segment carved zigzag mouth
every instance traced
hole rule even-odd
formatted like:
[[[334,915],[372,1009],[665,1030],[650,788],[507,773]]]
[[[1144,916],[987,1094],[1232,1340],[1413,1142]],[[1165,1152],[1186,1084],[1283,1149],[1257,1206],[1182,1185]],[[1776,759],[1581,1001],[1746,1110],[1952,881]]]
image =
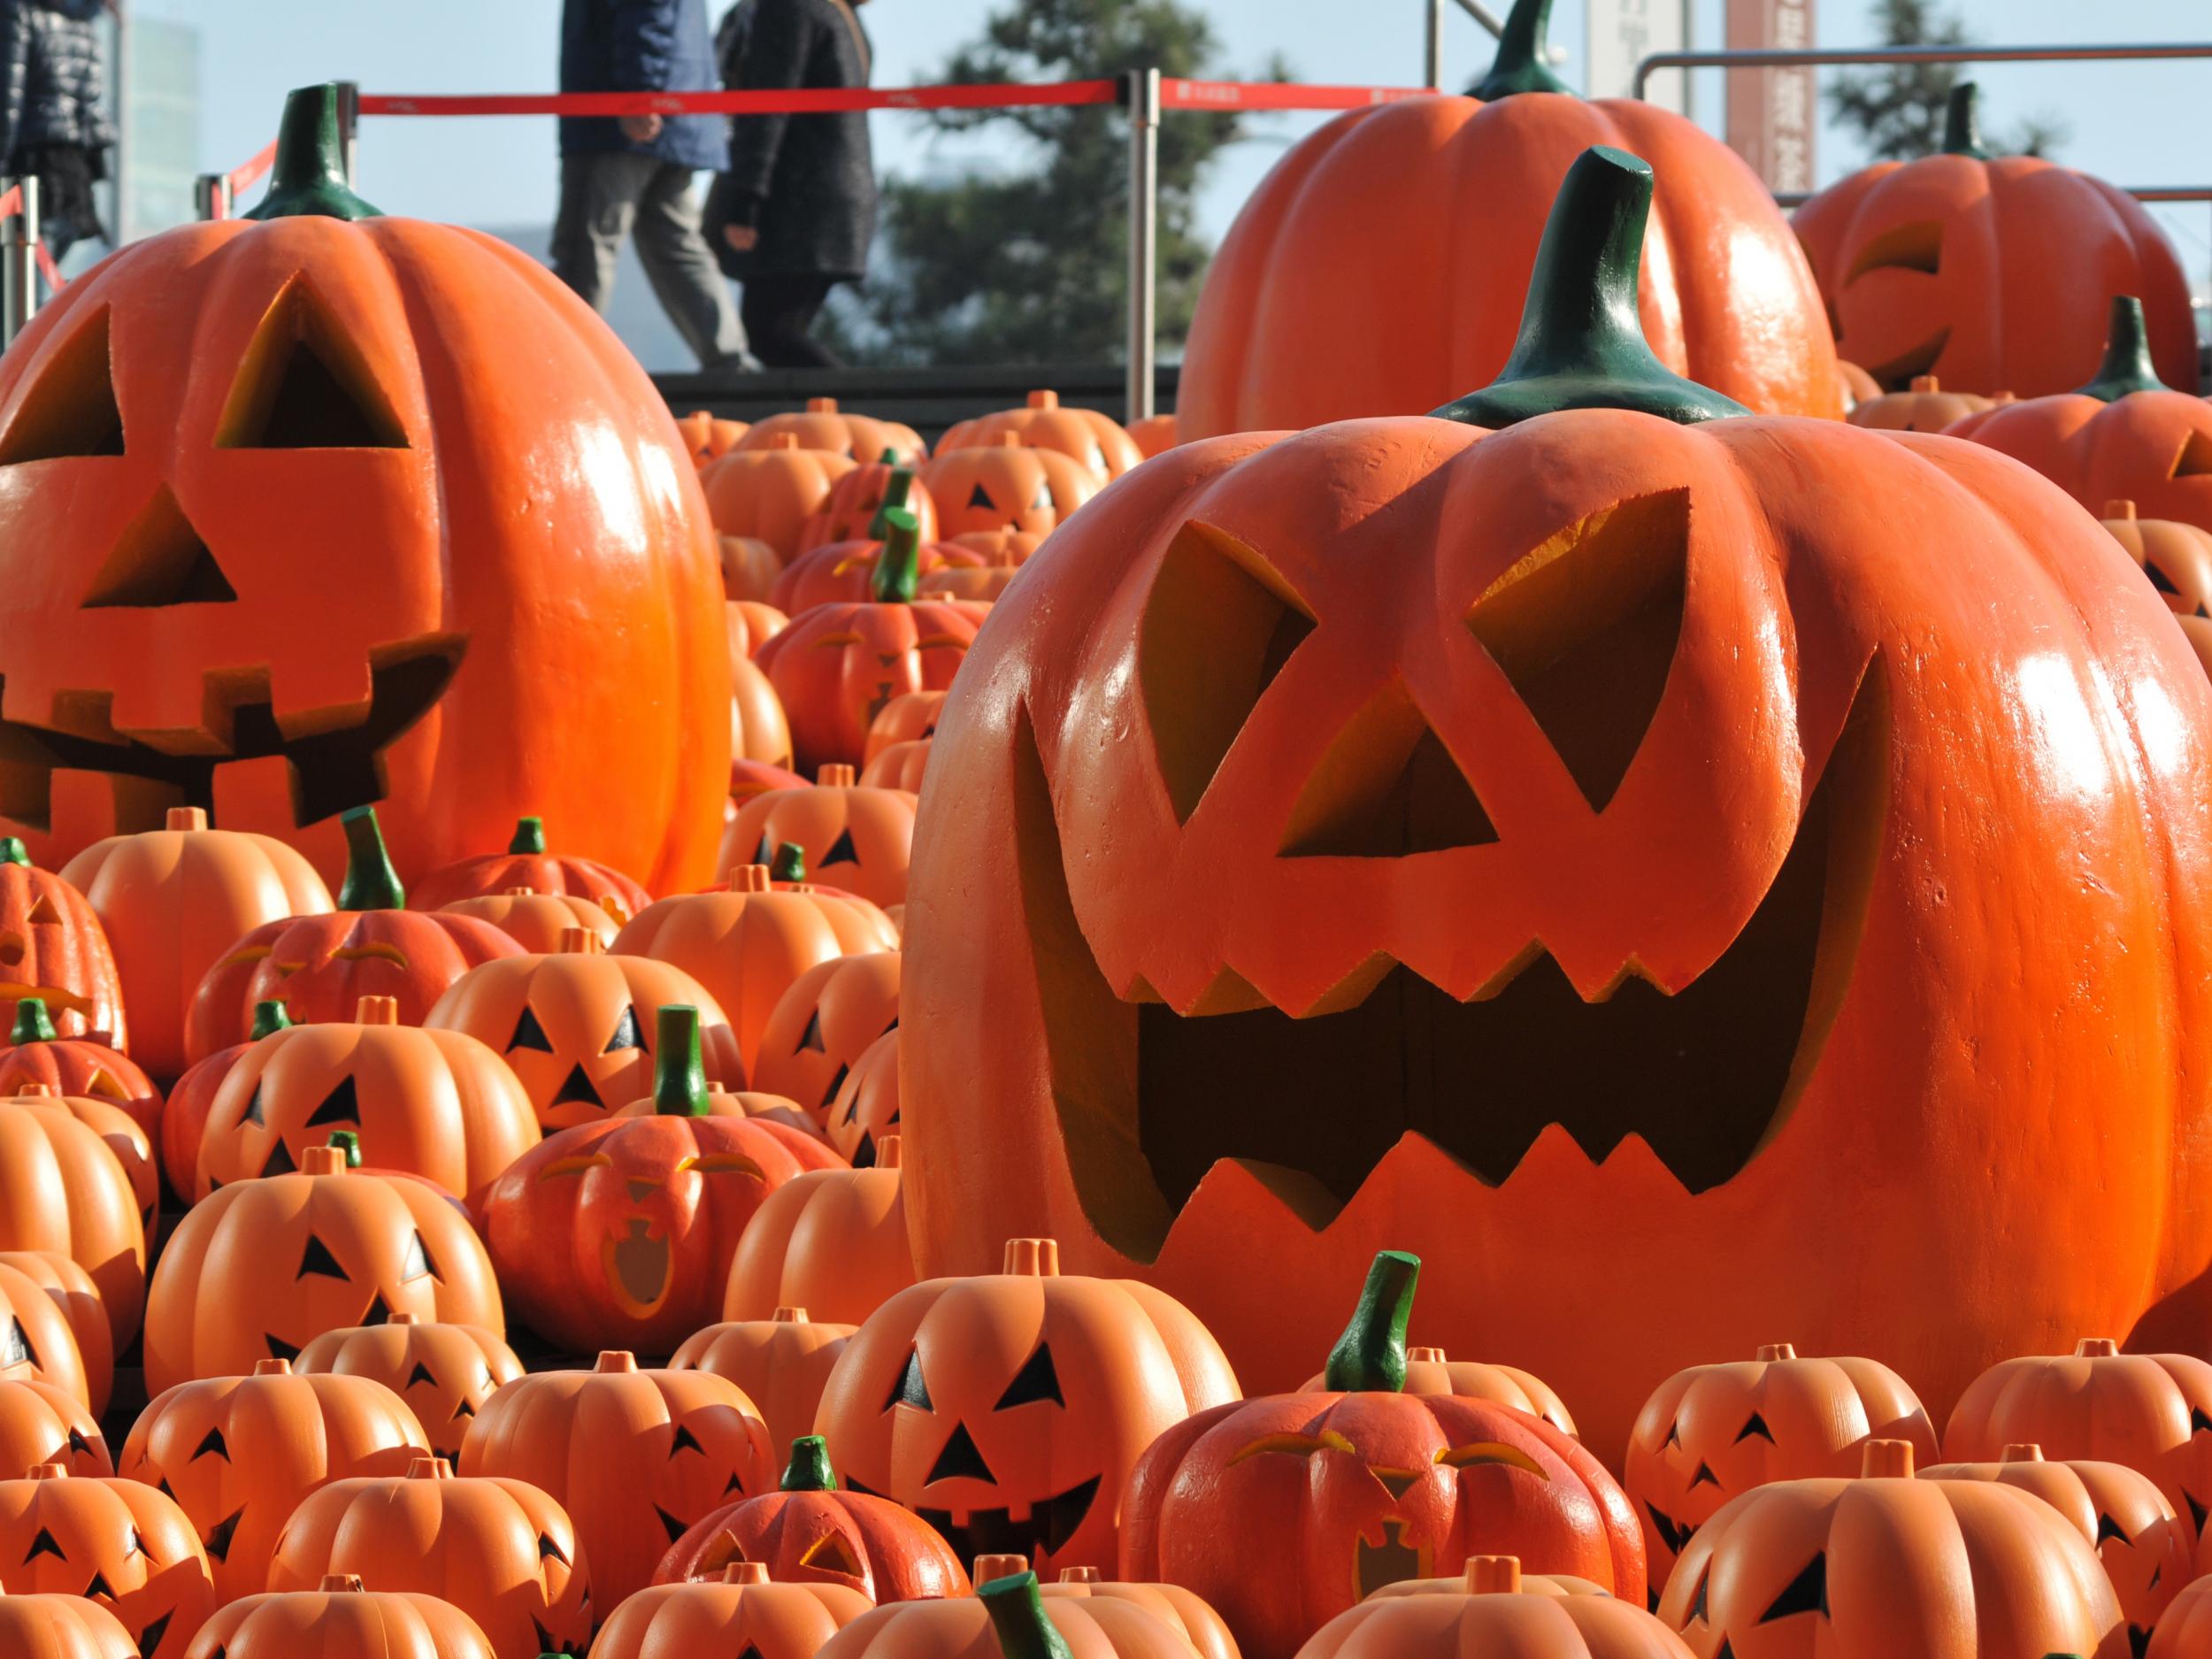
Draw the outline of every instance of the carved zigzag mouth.
[[[119,731],[109,720],[111,693],[58,692],[50,726],[0,719],[0,814],[43,830],[51,826],[50,780],[56,771],[80,771],[163,785],[173,795],[164,804],[214,809],[214,771],[233,762],[280,756],[289,763],[295,824],[300,827],[382,798],[387,792],[383,752],[427,713],[445,694],[466,652],[465,635],[429,634],[376,649],[369,654],[372,692],[366,703],[285,714],[280,722],[271,703],[268,670],[211,672],[204,676],[203,726],[194,733]],[[159,811],[148,823],[124,823],[125,802],[118,795],[119,831],[158,826]]]
[[[1643,1141],[1691,1194],[1721,1186],[1742,1171],[1775,1132],[1811,1077],[1851,978],[1886,806],[1889,725],[1880,661],[1870,664],[1778,873],[1734,942],[1697,978],[1669,995],[1630,967],[1615,986],[1586,1001],[1540,941],[1465,1002],[1379,955],[1364,997],[1302,1018],[1275,1006],[1210,1015],[1117,995],[1100,972],[1073,915],[1048,782],[1025,717],[1016,729],[1015,834],[1063,1136],[1086,1212],[1110,1244],[1139,1260],[1155,1258],[1174,1219],[1216,1164],[1233,1160],[1251,1170],[1312,1227],[1325,1226],[1404,1136],[1425,1137],[1489,1186],[1505,1183],[1546,1128],[1558,1124],[1596,1164],[1632,1137]]]

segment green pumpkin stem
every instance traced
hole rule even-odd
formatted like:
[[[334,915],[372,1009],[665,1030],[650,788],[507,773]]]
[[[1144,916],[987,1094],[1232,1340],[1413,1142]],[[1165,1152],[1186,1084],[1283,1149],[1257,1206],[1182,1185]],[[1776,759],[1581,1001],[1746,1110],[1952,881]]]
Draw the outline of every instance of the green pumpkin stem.
[[[1983,160],[1991,159],[1991,152],[1984,146],[1978,123],[1977,83],[1967,80],[1954,86],[1947,102],[1943,153]]]
[[[1638,309],[1640,261],[1654,188],[1653,169],[1640,158],[1609,146],[1586,149],[1571,166],[1553,205],[1535,262],[1517,341],[1507,363],[1492,385],[1433,411],[1440,418],[1495,429],[1562,410],[1609,408],[1650,414],[1686,425],[1750,412],[1737,402],[1669,371],[1654,355],[1643,333]]]
[[[828,1455],[826,1439],[818,1435],[809,1435],[794,1439],[790,1461],[780,1482],[780,1490],[787,1492],[827,1492],[836,1490],[838,1484]]]
[[[1386,1250],[1377,1254],[1348,1325],[1328,1356],[1324,1387],[1334,1392],[1402,1392],[1407,1373],[1406,1333],[1420,1266],[1418,1258],[1405,1252]]]
[[[895,465],[886,484],[884,496],[877,512],[871,519],[866,530],[867,539],[887,541],[892,523],[889,516],[893,510],[908,509],[915,475],[910,467]],[[891,452],[886,451],[886,460],[893,459]]]
[[[2131,393],[2169,389],[2157,374],[2151,358],[2141,300],[2132,296],[2118,296],[2111,301],[2107,348],[2096,375],[2076,392],[2109,403]]]
[[[380,211],[355,193],[346,180],[339,116],[340,88],[334,82],[291,90],[284,104],[268,191],[260,204],[242,217],[259,221],[302,215],[353,220],[381,216]]]
[[[11,1045],[17,1046],[58,1041],[58,1033],[50,1017],[46,1002],[42,998],[34,996],[22,998],[18,1002],[9,1040]]]
[[[0,864],[10,864],[29,867],[33,864],[26,845],[19,837],[10,836],[0,840]]]
[[[293,1024],[285,1003],[281,1001],[271,999],[257,1002],[250,1030],[250,1039],[257,1042],[278,1031],[289,1028]]]
[[[983,1602],[995,1631],[1002,1659],[1072,1659],[1069,1645],[1047,1617],[1035,1572],[1027,1571],[994,1580],[977,1588],[976,1596]]]
[[[344,1153],[347,1169],[361,1168],[363,1162],[358,1134],[351,1131],[336,1131],[331,1134],[326,1144],[332,1148],[340,1149]]]
[[[1517,0],[1510,9],[1499,37],[1499,46],[1488,74],[1471,89],[1471,96],[1487,102],[1517,94],[1537,91],[1573,95],[1573,89],[1548,67],[1548,32],[1552,0]]]
[[[667,1004],[657,1014],[654,1095],[656,1115],[702,1118],[710,1116],[709,1088],[703,1068],[699,1010],[692,1005]]]
[[[919,524],[914,514],[901,507],[887,507],[879,516],[886,527],[872,581],[872,598],[882,603],[912,603],[916,597],[919,572]]]
[[[404,909],[405,893],[388,856],[373,805],[350,809],[341,814],[341,824],[349,849],[348,869],[337,900],[339,910],[349,911]]]
[[[771,861],[770,871],[772,881],[798,884],[807,880],[807,868],[804,849],[799,843],[786,841],[778,847]]]
[[[542,856],[548,851],[542,818],[528,815],[518,819],[516,832],[507,849],[511,855],[526,856]]]

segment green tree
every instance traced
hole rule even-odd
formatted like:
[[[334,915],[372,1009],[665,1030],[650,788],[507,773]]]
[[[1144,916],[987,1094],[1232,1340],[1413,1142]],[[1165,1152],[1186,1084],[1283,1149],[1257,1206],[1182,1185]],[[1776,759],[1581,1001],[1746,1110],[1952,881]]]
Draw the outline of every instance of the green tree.
[[[931,123],[943,133],[1007,134],[1019,160],[995,170],[968,169],[951,178],[887,180],[875,267],[863,289],[842,294],[833,318],[841,349],[861,362],[972,364],[1111,361],[1124,357],[1127,285],[1127,117],[1115,106],[933,112]],[[1171,78],[1217,73],[1217,39],[1202,9],[1171,0],[1015,0],[988,19],[981,40],[956,50],[936,79],[953,83],[1039,82],[1117,76],[1130,69],[1156,66]],[[1158,334],[1164,347],[1180,341],[1187,327],[1210,250],[1195,233],[1195,196],[1211,159],[1243,134],[1244,121],[1232,111],[1171,113],[1159,127]]]
[[[1967,75],[1966,66],[1954,64],[1885,65],[1839,75],[1827,94],[1833,118],[1862,134],[1873,159],[1908,160],[1932,154],[1944,147],[1947,104],[1954,87]],[[1970,41],[1961,19],[1933,0],[1881,0],[1877,9],[1884,45],[1963,46]],[[2064,125],[2040,114],[2026,119],[2004,140],[1985,135],[1985,143],[1992,152],[2045,156],[2067,138]]]

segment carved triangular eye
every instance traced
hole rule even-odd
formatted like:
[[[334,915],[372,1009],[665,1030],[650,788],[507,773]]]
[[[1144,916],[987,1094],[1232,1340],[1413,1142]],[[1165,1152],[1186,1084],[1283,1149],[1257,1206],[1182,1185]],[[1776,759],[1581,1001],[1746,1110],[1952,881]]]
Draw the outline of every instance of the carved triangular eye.
[[[861,861],[855,846],[851,832],[849,826],[841,833],[819,862],[821,866],[841,864],[859,864]]]
[[[12,1316],[4,1326],[0,1326],[0,1372],[20,1364],[28,1364],[35,1369],[39,1364],[38,1357],[19,1317]]]
[[[435,1386],[435,1379],[425,1363],[418,1362],[402,1388],[411,1388],[418,1384],[426,1384]]]
[[[237,594],[221,567],[185,513],[168,486],[161,486],[147,507],[127,526],[106,557],[81,603],[85,609],[154,609],[189,604],[235,603]]]
[[[359,1123],[359,1109],[354,1079],[348,1077],[334,1087],[308,1120],[308,1126],[312,1127],[339,1123],[356,1124]]]
[[[303,281],[296,277],[282,288],[256,331],[219,421],[216,446],[228,449],[407,448],[405,431],[348,330],[334,322]]]
[[[703,1454],[703,1448],[692,1430],[687,1425],[679,1425],[672,1441],[671,1458],[687,1449]]]
[[[27,916],[27,921],[32,924],[51,924],[58,922],[60,918],[50,895],[42,892],[34,903]]]
[[[2178,595],[2179,588],[2157,564],[2147,562],[2144,568],[2154,588],[2163,594]]]
[[[57,1559],[66,1560],[64,1553],[49,1530],[42,1529],[35,1536],[24,1559],[26,1564],[43,1555],[50,1555]]]
[[[229,1462],[229,1455],[226,1440],[219,1428],[211,1428],[193,1455],[194,1459],[206,1455],[217,1455]]]
[[[1139,675],[1160,771],[1179,820],[1187,820],[1263,694],[1315,626],[1310,611],[1285,578],[1255,549],[1210,526],[1191,522],[1179,532],[1166,551],[1145,606],[1139,642]]]
[[[1673,490],[1623,501],[1570,526],[1524,557],[1494,582],[1472,608],[1466,624],[1507,675],[1594,810],[1610,802],[1657,711],[1681,634],[1690,510],[1687,490]]]
[[[554,1559],[565,1565],[571,1564],[571,1557],[557,1540],[549,1534],[541,1533],[538,1543],[540,1559]]]
[[[1491,820],[1464,775],[1415,705],[1402,681],[1394,681],[1357,712],[1336,736],[1304,785],[1286,826],[1280,850],[1285,856],[1326,856],[1388,857],[1492,842],[1499,839]]]
[[[826,1043],[821,1024],[820,1012],[818,1009],[810,1012],[807,1024],[795,1049],[795,1053],[809,1051],[826,1053]]]
[[[1755,1437],[1763,1439],[1771,1445],[1775,1439],[1761,1414],[1755,1412],[1747,1419],[1736,1438],[1738,1442]]]
[[[855,1559],[849,1547],[841,1536],[833,1532],[823,1536],[808,1548],[801,1558],[800,1565],[820,1571],[849,1577],[862,1577],[862,1568]]]
[[[2200,431],[2191,434],[2177,454],[2170,472],[2170,477],[2177,479],[2212,473],[2212,438]]]
[[[76,457],[118,456],[124,452],[124,429],[111,374],[109,309],[104,306],[48,357],[0,442],[0,465]]]
[[[349,1277],[327,1247],[317,1237],[311,1234],[304,1249],[302,1262],[295,1279],[303,1279],[310,1275],[326,1276],[342,1280]]]
[[[509,1048],[510,1053],[519,1048],[551,1053],[553,1045],[532,1010],[526,1006],[519,1018]]]
[[[1040,1400],[1064,1404],[1048,1345],[1041,1342],[1039,1348],[1011,1381],[998,1402],[995,1409],[1002,1410]]]
[[[979,482],[973,487],[967,504],[969,508],[995,511],[995,504],[984,487]]]
[[[2093,1542],[2099,1546],[2108,1540],[2116,1540],[2127,1545],[2132,1541],[2109,1514],[2100,1513],[2099,1525]]]
[[[923,1375],[918,1350],[911,1354],[887,1403],[886,1409],[902,1403],[933,1412],[933,1406]]]
[[[419,1233],[416,1233],[411,1237],[402,1263],[399,1276],[401,1284],[411,1283],[422,1278],[436,1276],[437,1271],[434,1262],[428,1254],[426,1244]]]
[[[611,1053],[641,1048],[641,1037],[634,1006],[626,1006],[603,1052]]]
[[[1757,1622],[1763,1624],[1804,1613],[1828,1614],[1824,1552],[1816,1553],[1803,1571],[1781,1593]]]

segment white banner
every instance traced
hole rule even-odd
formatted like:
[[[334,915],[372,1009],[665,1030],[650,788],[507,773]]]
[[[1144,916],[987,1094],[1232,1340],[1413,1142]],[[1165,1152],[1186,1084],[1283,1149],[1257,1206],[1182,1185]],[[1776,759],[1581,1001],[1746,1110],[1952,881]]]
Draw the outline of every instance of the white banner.
[[[1686,50],[1688,0],[1587,0],[1587,96],[1594,97],[1632,96],[1634,70],[1640,60],[1654,53]],[[1688,113],[1688,79],[1682,71],[1664,71],[1651,77],[1650,101],[1678,113]]]

